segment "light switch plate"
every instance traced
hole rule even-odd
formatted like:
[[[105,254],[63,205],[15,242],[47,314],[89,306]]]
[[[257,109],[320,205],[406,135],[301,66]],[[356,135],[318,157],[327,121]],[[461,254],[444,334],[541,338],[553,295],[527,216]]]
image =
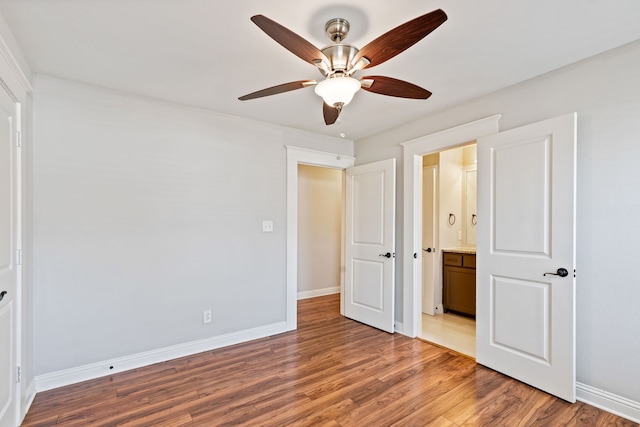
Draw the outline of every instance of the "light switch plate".
[[[262,231],[265,232],[273,232],[274,228],[273,221],[263,221],[262,224]]]

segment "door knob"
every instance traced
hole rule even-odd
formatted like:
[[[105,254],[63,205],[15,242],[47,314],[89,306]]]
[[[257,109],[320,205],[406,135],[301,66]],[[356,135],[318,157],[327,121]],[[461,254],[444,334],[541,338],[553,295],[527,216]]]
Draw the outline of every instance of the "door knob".
[[[563,268],[558,268],[556,273],[550,273],[548,272],[543,274],[543,276],[550,275],[556,275],[561,277],[565,277],[569,274],[567,269]]]
[[[2,301],[4,297],[7,293],[7,291],[3,291],[1,292],[0,293],[0,301]]]
[[[387,254],[379,254],[380,257],[392,258],[390,257],[392,256],[390,252],[385,253]]]
[[[426,249],[422,249],[425,251],[429,253],[433,252],[432,251],[432,248],[428,248]]]

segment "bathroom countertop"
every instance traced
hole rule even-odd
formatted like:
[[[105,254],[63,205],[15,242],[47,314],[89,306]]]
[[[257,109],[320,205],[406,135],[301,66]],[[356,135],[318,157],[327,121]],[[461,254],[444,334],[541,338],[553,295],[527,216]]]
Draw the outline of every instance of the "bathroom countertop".
[[[474,254],[476,253],[476,248],[470,247],[456,247],[452,248],[445,248],[441,250],[444,252],[453,252],[457,253]]]

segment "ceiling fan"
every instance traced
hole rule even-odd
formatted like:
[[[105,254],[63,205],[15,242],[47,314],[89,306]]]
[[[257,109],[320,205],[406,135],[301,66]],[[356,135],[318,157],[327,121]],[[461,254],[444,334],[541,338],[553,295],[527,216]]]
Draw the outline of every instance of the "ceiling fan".
[[[243,101],[272,95],[313,86],[316,93],[323,98],[323,113],[326,126],[335,123],[343,107],[351,101],[355,93],[360,89],[379,94],[403,98],[426,99],[431,95],[429,91],[411,83],[385,76],[364,76],[358,80],[352,76],[360,70],[378,65],[390,59],[412,46],[434,30],[447,20],[447,15],[440,8],[407,22],[385,33],[360,49],[348,44],[343,43],[350,29],[349,21],[339,18],[330,19],[325,26],[325,31],[333,43],[320,50],[306,40],[285,27],[262,15],[254,15],[251,20],[268,35],[295,55],[317,67],[325,77],[323,81],[309,80],[301,80],[282,84],[257,91],[237,98]]]

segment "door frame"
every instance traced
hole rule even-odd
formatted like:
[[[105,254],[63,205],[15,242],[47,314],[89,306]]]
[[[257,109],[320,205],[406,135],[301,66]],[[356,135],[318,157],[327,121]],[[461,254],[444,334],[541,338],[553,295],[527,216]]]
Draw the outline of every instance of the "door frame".
[[[478,138],[499,132],[499,120],[502,116],[498,114],[402,143],[404,155],[404,215],[403,274],[404,278],[403,297],[403,321],[402,334],[414,338],[420,333],[421,325],[422,281],[422,257],[413,258],[413,254],[421,252],[422,224],[422,156],[429,154],[466,145]]]
[[[286,192],[287,216],[286,224],[287,242],[286,293],[286,331],[295,330],[297,326],[297,291],[298,287],[297,280],[298,250],[298,165],[302,164],[342,170],[355,166],[355,157],[292,146],[285,145],[287,156],[287,188]],[[344,269],[341,269],[341,313],[343,313]],[[344,228],[344,208],[342,222]],[[342,253],[344,254],[344,247]]]

